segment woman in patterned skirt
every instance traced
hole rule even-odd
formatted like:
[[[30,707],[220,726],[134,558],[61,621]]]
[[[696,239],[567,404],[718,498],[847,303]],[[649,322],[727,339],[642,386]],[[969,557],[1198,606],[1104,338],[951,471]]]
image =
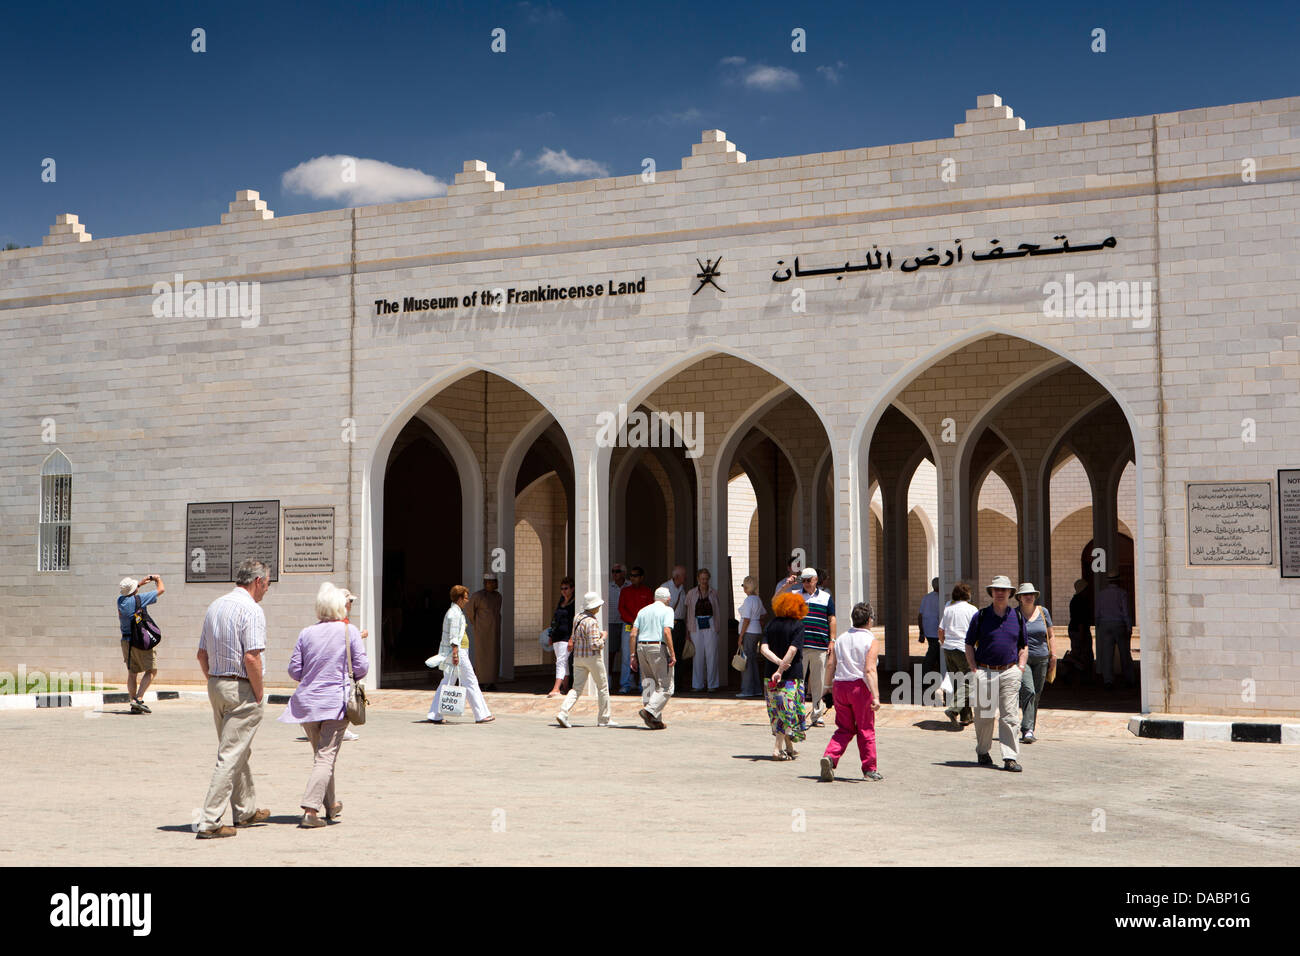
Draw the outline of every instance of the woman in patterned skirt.
[[[767,626],[759,649],[763,659],[764,684],[767,694],[767,710],[774,739],[773,759],[788,760],[798,756],[793,745],[805,739],[806,731],[802,650],[804,639],[802,619],[807,613],[807,604],[797,593],[783,593],[774,598],[772,604],[773,619]]]

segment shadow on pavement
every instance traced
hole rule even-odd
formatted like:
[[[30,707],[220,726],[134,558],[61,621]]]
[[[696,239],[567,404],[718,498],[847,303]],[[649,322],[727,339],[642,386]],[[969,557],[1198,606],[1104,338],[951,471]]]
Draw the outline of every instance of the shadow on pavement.
[[[923,720],[914,723],[913,726],[919,729],[934,731],[961,731],[966,728],[947,720]]]

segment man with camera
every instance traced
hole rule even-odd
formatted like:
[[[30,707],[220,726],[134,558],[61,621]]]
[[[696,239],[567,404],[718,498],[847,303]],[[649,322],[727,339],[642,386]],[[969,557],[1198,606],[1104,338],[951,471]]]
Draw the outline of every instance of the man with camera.
[[[132,626],[137,614],[147,615],[145,608],[155,603],[165,590],[161,576],[151,574],[138,581],[129,577],[122,579],[119,586],[120,594],[117,601],[121,638],[122,656],[128,671],[127,683],[132,713],[150,714],[152,710],[143,703],[144,694],[157,672],[157,649],[135,646],[132,642]],[[153,589],[141,591],[141,586],[153,583]],[[137,674],[142,675],[137,688]]]

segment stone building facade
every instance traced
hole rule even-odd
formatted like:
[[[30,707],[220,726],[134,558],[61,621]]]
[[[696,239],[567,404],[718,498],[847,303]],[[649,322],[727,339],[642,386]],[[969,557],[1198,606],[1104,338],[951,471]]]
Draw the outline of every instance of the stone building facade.
[[[644,564],[653,578],[675,562],[709,567],[728,594],[728,482],[743,472],[754,489],[757,569],[766,597],[795,547],[828,578],[842,604],[871,595],[889,634],[905,628],[933,563],[944,585],[1017,570],[1063,607],[1081,536],[1121,573],[1138,609],[1144,711],[1300,714],[1299,583],[1278,573],[1283,530],[1274,523],[1268,565],[1198,566],[1189,555],[1187,482],[1271,481],[1298,461],[1300,97],[1034,129],[989,94],[944,139],[750,161],[719,131],[707,131],[676,170],[508,190],[482,162],[470,161],[443,198],[276,218],[256,192],[241,192],[219,225],[95,240],[74,215],[60,216],[42,248],[0,253],[0,302],[11,358],[1,381],[0,571],[12,599],[0,626],[0,665],[114,672],[120,667],[111,604],[121,576],[155,570],[165,576],[163,676],[189,676],[203,608],[228,585],[187,581],[187,504],[244,500],[334,510],[332,573],[283,573],[267,599],[270,675],[280,673],[324,577],[358,591],[382,687],[402,682],[432,650],[448,587],[501,569],[508,636],[546,624],[560,573],[603,592],[611,559]],[[1070,545],[1054,558],[1057,504],[1051,476],[1064,467],[1091,497]],[[975,496],[991,472],[1015,506],[1014,548]],[[611,444],[606,423],[657,412],[669,416],[658,447],[633,429]],[[932,509],[921,518],[908,494],[922,461],[934,469]],[[501,678],[539,657],[510,638],[501,646]],[[903,668],[908,647],[888,639],[887,663]],[[70,486],[70,515],[55,499]]]

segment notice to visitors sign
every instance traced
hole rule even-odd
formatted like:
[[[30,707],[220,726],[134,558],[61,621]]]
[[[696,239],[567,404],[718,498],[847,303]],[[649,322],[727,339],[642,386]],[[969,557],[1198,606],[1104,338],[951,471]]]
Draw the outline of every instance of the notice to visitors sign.
[[[279,524],[280,504],[278,500],[259,501],[187,503],[186,546],[186,583],[233,582],[235,571],[243,561],[250,558],[262,561],[271,568],[271,581],[279,580]]]

